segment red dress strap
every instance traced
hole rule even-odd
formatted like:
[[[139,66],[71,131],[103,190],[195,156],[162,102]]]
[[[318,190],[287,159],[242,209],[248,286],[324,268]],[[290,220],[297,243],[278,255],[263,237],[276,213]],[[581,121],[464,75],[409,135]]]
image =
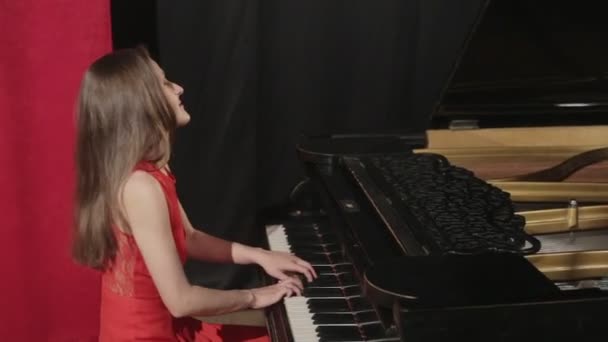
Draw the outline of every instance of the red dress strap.
[[[167,176],[175,184],[175,177],[168,168],[159,168],[155,163],[148,161],[141,161],[136,164],[134,169],[147,172],[153,174],[157,180],[156,174],[162,178]]]

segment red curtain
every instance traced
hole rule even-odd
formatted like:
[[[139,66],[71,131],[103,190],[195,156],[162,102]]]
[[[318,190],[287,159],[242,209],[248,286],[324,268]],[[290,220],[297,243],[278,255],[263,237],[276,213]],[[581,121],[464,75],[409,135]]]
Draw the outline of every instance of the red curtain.
[[[92,60],[111,49],[110,10],[109,0],[0,0],[0,252],[0,341],[93,341],[97,339],[99,303],[99,275],[73,263],[70,257],[70,240],[74,178],[73,154],[75,137],[74,112],[76,96],[82,74]]]

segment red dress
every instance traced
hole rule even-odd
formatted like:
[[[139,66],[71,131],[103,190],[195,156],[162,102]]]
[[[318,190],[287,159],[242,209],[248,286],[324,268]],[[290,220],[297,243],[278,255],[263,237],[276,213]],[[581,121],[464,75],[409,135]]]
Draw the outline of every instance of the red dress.
[[[117,242],[116,258],[103,270],[101,292],[100,333],[99,340],[103,342],[142,341],[222,341],[224,336],[232,336],[229,341],[258,341],[267,340],[264,330],[235,327],[231,330],[221,325],[202,324],[193,318],[174,318],[163,303],[132,235],[124,233],[115,226],[114,231]],[[172,232],[180,259],[184,263],[187,257],[185,235],[175,184],[175,179],[171,173],[164,174],[152,163],[139,163],[136,169],[147,172],[159,182],[167,201]]]

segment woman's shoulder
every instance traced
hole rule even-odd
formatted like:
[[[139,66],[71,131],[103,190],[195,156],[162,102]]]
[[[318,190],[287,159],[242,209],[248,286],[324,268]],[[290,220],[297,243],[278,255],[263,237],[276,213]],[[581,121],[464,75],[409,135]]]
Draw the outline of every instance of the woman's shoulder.
[[[158,180],[148,173],[144,171],[134,171],[128,178],[123,189],[121,203],[127,218],[131,227],[131,231],[135,234],[138,231],[148,231],[155,226],[154,222],[164,222],[169,220],[169,210],[167,201],[163,190]],[[142,227],[146,229],[137,229]],[[160,228],[164,228],[163,224]]]
[[[152,175],[146,171],[136,170],[131,173],[127,179],[123,189],[123,198],[126,205],[129,202],[144,202],[144,203],[157,200],[164,200],[164,195],[160,182]]]

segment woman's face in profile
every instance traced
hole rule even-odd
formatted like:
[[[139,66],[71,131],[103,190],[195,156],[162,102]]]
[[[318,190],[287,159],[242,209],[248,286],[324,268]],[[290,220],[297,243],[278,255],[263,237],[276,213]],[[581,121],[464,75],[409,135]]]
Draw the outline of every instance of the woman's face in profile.
[[[190,116],[184,107],[181,101],[180,96],[183,94],[184,90],[181,86],[166,79],[165,73],[156,62],[152,61],[153,66],[161,84],[164,93],[171,107],[176,115],[176,121],[178,126],[183,126],[187,124],[190,120]]]

